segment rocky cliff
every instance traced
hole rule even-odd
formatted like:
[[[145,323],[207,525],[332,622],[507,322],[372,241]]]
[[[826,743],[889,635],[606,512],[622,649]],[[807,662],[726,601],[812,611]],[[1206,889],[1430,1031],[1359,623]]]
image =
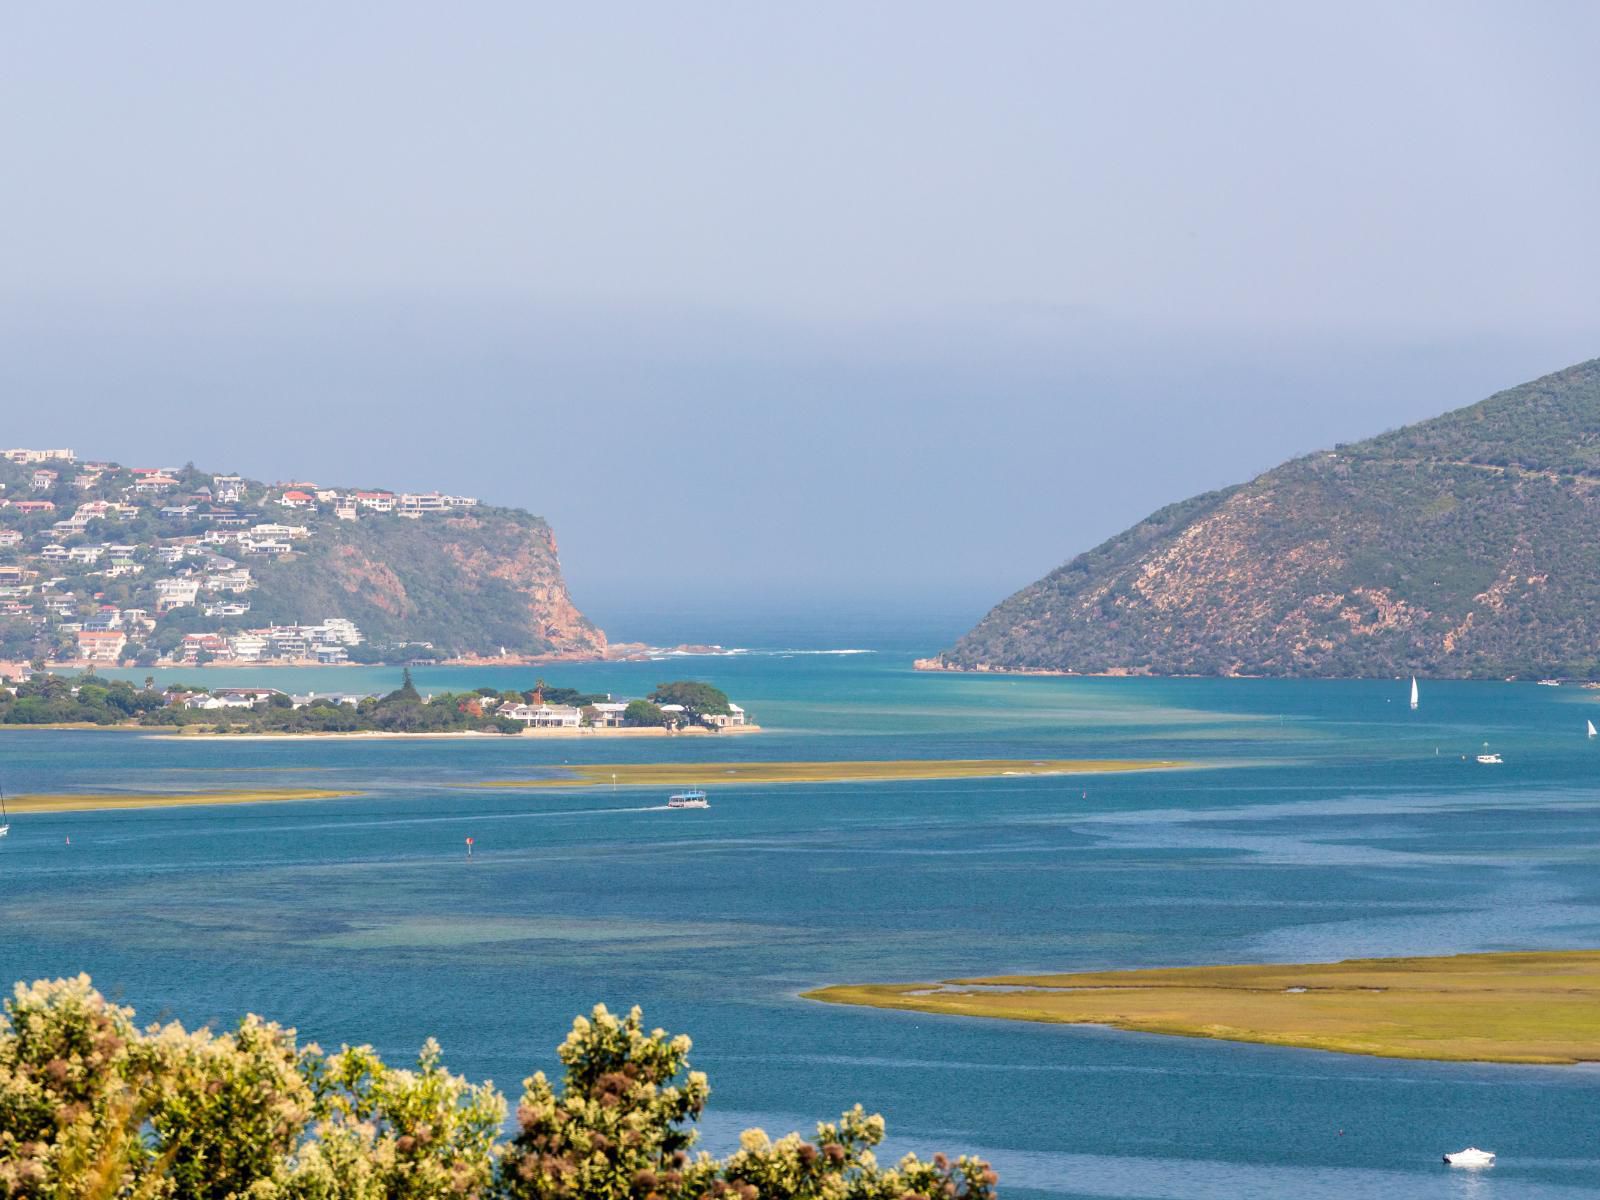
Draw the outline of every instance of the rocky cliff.
[[[420,520],[384,519],[323,523],[305,552],[259,566],[260,588],[253,596],[253,619],[303,619],[299,614],[338,614],[356,622],[374,642],[429,642],[446,654],[494,656],[501,652],[528,657],[603,657],[607,644],[605,634],[578,611],[563,581],[554,533],[543,520],[518,510],[481,508]]]
[[[1244,484],[1171,505],[1002,602],[950,650],[918,665],[930,668],[1098,673],[1377,676],[1411,673],[1445,676],[1600,676],[1600,359],[1492,396],[1478,404],[1365,441],[1298,458]]]

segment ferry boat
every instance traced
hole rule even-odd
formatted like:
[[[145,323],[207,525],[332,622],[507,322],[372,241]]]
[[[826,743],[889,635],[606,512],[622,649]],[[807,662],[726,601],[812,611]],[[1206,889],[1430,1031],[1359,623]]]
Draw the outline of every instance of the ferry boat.
[[[706,793],[702,790],[696,789],[690,789],[669,796],[667,807],[673,809],[703,809],[710,808]]]

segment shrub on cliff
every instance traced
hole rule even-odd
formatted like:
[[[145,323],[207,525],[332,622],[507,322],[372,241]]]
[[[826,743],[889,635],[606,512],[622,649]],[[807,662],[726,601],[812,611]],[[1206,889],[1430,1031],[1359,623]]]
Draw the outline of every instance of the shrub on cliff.
[[[463,1197],[481,1200],[887,1200],[993,1200],[997,1177],[981,1160],[906,1157],[892,1167],[879,1166],[871,1152],[884,1135],[883,1121],[857,1107],[834,1124],[820,1124],[814,1139],[746,1131],[739,1150],[722,1159],[693,1151],[696,1121],[710,1092],[704,1075],[688,1069],[689,1038],[645,1029],[638,1008],[622,1019],[597,1006],[590,1018],[578,1018],[558,1054],[565,1070],[559,1090],[540,1073],[525,1081],[513,1139],[501,1141],[506,1101],[490,1084],[473,1085],[443,1069],[438,1045],[426,1044],[413,1071],[391,1068],[365,1045],[326,1056],[316,1045],[298,1046],[294,1031],[248,1016],[234,1032],[187,1031],[177,1024],[137,1028],[132,1010],[109,1003],[81,977],[18,986],[0,1025],[0,1197],[35,1200],[428,1200]]]

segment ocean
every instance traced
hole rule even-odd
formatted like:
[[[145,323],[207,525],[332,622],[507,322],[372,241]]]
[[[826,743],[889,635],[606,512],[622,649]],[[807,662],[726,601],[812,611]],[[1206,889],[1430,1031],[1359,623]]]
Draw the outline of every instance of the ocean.
[[[359,787],[359,799],[18,817],[0,851],[0,976],[14,980],[82,972],[144,1017],[224,1024],[256,1010],[326,1045],[367,1042],[400,1061],[435,1035],[452,1069],[516,1094],[533,1069],[549,1070],[572,1017],[600,1001],[691,1037],[713,1089],[703,1143],[725,1151],[744,1127],[803,1131],[857,1102],[887,1117],[891,1150],[978,1152],[995,1163],[1007,1198],[1600,1197],[1600,1069],[1422,1063],[1119,1032],[825,1006],[798,998],[815,985],[1019,972],[1600,945],[1600,745],[1583,737],[1600,693],[1520,684],[1423,681],[1420,711],[1407,709],[1408,683],[1024,678],[915,674],[911,640],[868,630],[846,639],[787,630],[734,656],[591,666],[416,670],[421,690],[549,683],[636,696],[666,678],[699,677],[723,687],[767,729],[761,736],[623,740],[169,741],[126,732],[0,730],[0,779],[8,793]],[[1182,757],[1203,770],[1097,777],[781,786],[719,785],[717,764],[746,759]],[[475,781],[533,779],[565,762],[705,760],[708,812],[663,812],[660,790],[471,789]],[[394,669],[204,672],[204,681],[343,691],[395,687]],[[1452,1172],[1438,1157],[1472,1143],[1500,1154],[1489,1172]],[[1487,741],[1505,765],[1484,768],[1471,759]]]

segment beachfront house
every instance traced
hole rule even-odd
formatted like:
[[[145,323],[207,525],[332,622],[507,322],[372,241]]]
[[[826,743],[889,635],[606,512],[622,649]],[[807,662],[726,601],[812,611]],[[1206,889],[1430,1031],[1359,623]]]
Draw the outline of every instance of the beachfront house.
[[[605,701],[589,706],[590,723],[595,727],[604,728],[616,728],[624,725],[624,716],[627,706],[627,702]]]
[[[707,726],[719,729],[733,727],[741,727],[747,725],[747,714],[741,706],[730,702],[728,707],[730,711],[726,714],[703,714],[701,719]]]
[[[80,660],[91,663],[117,663],[127,642],[126,636],[121,631],[84,630],[77,633],[76,638]]]
[[[579,728],[581,724],[581,712],[575,707],[542,703],[537,705],[525,704],[503,706],[497,710],[497,715],[521,722],[531,728]]]

